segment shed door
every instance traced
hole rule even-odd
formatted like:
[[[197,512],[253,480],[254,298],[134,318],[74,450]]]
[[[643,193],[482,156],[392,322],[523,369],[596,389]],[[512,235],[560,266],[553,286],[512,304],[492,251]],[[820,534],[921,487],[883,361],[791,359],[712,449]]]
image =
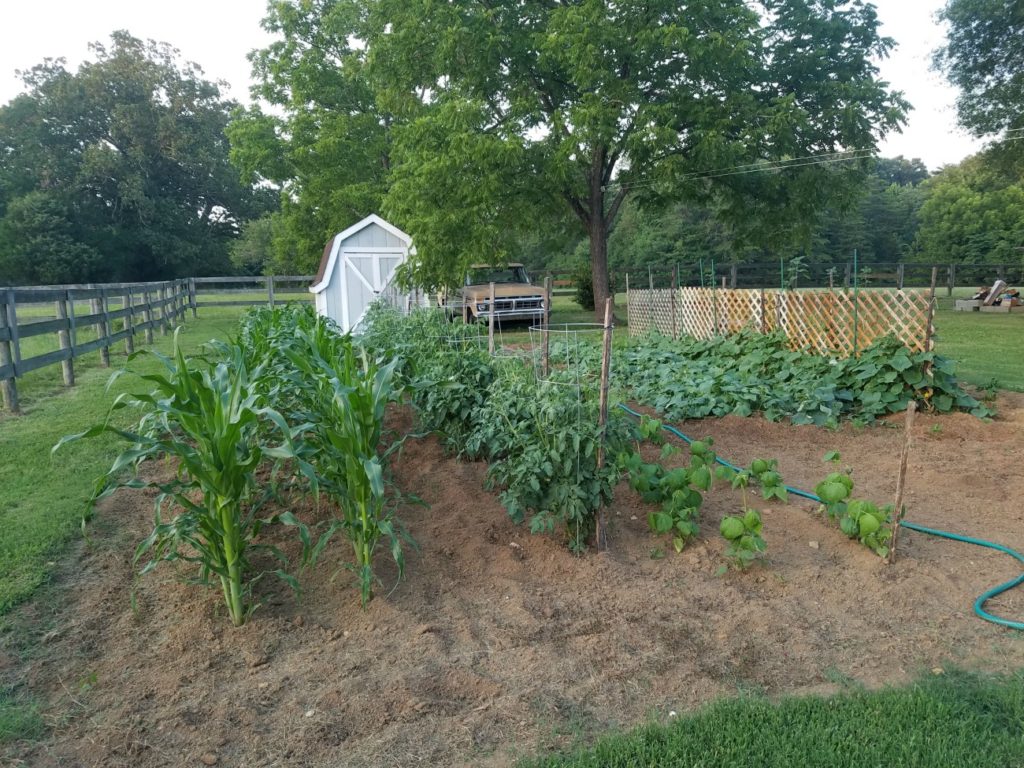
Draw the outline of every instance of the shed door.
[[[343,317],[343,331],[350,331],[359,324],[368,308],[393,278],[396,270],[405,257],[405,251],[396,249],[363,250],[351,251],[343,249],[341,253]]]

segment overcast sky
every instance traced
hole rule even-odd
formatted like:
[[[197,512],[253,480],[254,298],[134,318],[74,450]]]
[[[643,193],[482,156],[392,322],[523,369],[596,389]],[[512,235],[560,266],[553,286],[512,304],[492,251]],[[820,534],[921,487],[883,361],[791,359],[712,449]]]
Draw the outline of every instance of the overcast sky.
[[[0,104],[6,103],[23,89],[14,70],[27,69],[47,57],[65,57],[72,68],[89,56],[87,42],[108,40],[111,30],[126,29],[134,36],[168,42],[180,49],[184,57],[201,65],[209,79],[223,79],[231,85],[230,96],[247,102],[250,70],[246,55],[252,49],[264,46],[271,38],[258,26],[266,8],[263,0],[180,0],[160,4],[141,0],[0,0],[4,23],[0,29]],[[915,108],[903,133],[891,136],[881,146],[882,156],[920,157],[933,170],[946,163],[955,163],[981,146],[956,126],[954,105],[955,91],[941,76],[929,70],[931,51],[943,42],[943,32],[934,17],[944,0],[876,0],[885,34],[897,40],[898,48],[882,66],[882,76],[895,88],[903,91]]]

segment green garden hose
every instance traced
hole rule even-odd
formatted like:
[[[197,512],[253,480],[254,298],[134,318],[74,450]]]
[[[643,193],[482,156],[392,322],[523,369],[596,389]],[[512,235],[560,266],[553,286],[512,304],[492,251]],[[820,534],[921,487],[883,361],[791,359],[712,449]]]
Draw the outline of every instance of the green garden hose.
[[[1024,631],[1024,622],[1016,621],[994,615],[984,610],[984,605],[987,601],[1024,583],[1024,572],[1018,577],[987,590],[976,599],[973,606],[975,614],[982,619],[996,624]],[[1024,556],[1012,549],[997,543],[927,527],[904,520],[901,527],[918,532],[954,541],[972,544],[1002,552],[1024,564]],[[793,487],[785,486],[788,493],[821,503],[822,499],[815,494]],[[695,441],[673,426],[663,424],[663,429],[688,444]],[[619,407],[626,412],[636,418],[642,418],[642,414],[621,403]],[[742,469],[723,459],[716,457],[717,463],[737,471]]]

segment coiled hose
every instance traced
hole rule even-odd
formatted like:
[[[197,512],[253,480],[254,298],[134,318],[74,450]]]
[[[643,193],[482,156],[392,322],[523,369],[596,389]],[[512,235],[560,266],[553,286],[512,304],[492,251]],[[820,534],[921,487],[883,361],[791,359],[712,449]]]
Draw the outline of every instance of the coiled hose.
[[[975,614],[982,619],[996,624],[1024,631],[1024,622],[1016,621],[994,615],[984,609],[984,605],[987,601],[1024,583],[1024,572],[1018,577],[987,590],[976,599],[973,606]],[[1013,557],[1024,565],[1024,556],[1012,549],[1001,544],[927,527],[905,520],[900,525],[904,528],[925,534],[954,541],[966,543],[999,551]],[[785,486],[788,493],[817,502],[822,503],[820,497],[813,493],[789,486]],[[680,439],[688,445],[695,441],[671,425],[662,424],[662,429]],[[620,402],[619,407],[627,413],[636,418],[642,418],[642,414]],[[716,462],[735,471],[741,471],[741,468],[721,458],[716,456]]]

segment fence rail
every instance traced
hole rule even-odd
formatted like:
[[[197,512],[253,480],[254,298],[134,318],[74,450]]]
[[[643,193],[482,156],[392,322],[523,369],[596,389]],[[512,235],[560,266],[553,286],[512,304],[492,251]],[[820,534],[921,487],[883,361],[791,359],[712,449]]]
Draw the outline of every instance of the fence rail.
[[[99,350],[102,365],[110,366],[110,348],[123,340],[126,353],[134,352],[135,336],[142,333],[147,344],[152,344],[154,329],[164,335],[190,312],[196,318],[201,307],[273,305],[281,299],[310,301],[308,289],[312,276],[299,276],[187,278],[156,282],[59,285],[0,288],[0,394],[4,408],[11,412],[19,412],[17,379],[34,370],[61,363],[64,386],[74,386],[74,358]],[[22,341],[46,335],[56,335],[57,349],[30,353]],[[224,294],[249,294],[248,298],[219,299]],[[54,313],[39,317],[41,306],[52,306]],[[77,308],[88,301],[88,311],[83,315]]]
[[[809,348],[819,353],[843,356],[855,355],[881,337],[893,335],[915,352],[931,349],[934,314],[934,288],[923,290],[882,289],[866,291],[813,290],[796,291],[685,287],[673,289],[631,289],[627,295],[628,328],[632,336],[654,330],[676,339],[683,334],[703,339],[733,334],[749,327],[764,334],[780,330],[785,333],[794,349]]]

